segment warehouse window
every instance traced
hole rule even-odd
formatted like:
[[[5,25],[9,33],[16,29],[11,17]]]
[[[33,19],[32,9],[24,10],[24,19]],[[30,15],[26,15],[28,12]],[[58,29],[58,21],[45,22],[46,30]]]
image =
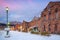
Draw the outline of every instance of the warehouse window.
[[[51,12],[49,12],[49,15],[51,15]]]
[[[44,33],[46,31],[45,26],[44,24]]]
[[[50,28],[50,23],[48,26],[48,31],[52,30]]]
[[[56,7],[55,12],[56,20],[58,17],[58,7],[57,9]]]
[[[56,14],[58,12],[58,8],[56,8],[55,10]]]
[[[57,24],[55,24],[55,31],[57,31]]]
[[[46,20],[46,15],[44,15],[44,20]]]
[[[48,17],[49,16],[48,18],[50,21],[51,17],[51,12],[49,12],[49,13]]]
[[[56,19],[58,19],[58,13],[54,14],[56,15]]]

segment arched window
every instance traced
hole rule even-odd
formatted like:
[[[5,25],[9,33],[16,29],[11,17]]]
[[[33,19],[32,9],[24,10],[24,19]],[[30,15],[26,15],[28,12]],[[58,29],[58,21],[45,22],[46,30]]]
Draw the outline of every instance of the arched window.
[[[34,27],[33,30],[33,31],[37,32],[38,31],[38,27]]]

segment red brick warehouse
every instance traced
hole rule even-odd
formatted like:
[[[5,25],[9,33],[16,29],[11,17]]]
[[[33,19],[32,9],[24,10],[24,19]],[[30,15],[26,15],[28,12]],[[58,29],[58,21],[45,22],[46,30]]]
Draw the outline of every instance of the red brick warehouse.
[[[46,8],[42,11],[41,16],[41,20],[40,24],[41,26],[40,25],[41,30],[39,30],[43,32],[46,31],[44,32],[56,33],[60,33],[60,2],[49,2],[49,3]]]

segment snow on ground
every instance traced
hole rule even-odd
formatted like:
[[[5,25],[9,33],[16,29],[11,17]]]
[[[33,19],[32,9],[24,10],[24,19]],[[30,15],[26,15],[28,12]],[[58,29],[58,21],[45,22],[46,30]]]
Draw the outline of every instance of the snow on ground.
[[[53,35],[52,33],[52,35],[48,37],[49,36],[44,36],[38,35],[27,33],[15,31],[10,31],[9,35],[10,33],[10,38],[5,38],[5,31],[0,31],[0,40],[60,40],[60,35],[54,35],[56,34]]]

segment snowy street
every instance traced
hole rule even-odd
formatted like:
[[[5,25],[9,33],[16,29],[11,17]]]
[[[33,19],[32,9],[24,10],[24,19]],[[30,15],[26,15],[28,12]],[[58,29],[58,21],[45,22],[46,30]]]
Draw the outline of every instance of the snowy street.
[[[10,38],[5,38],[5,32],[4,31],[0,31],[0,40],[60,40],[60,35],[52,35],[48,37],[49,36],[44,36],[38,35],[27,33],[15,31],[10,31],[9,36],[10,34]]]

